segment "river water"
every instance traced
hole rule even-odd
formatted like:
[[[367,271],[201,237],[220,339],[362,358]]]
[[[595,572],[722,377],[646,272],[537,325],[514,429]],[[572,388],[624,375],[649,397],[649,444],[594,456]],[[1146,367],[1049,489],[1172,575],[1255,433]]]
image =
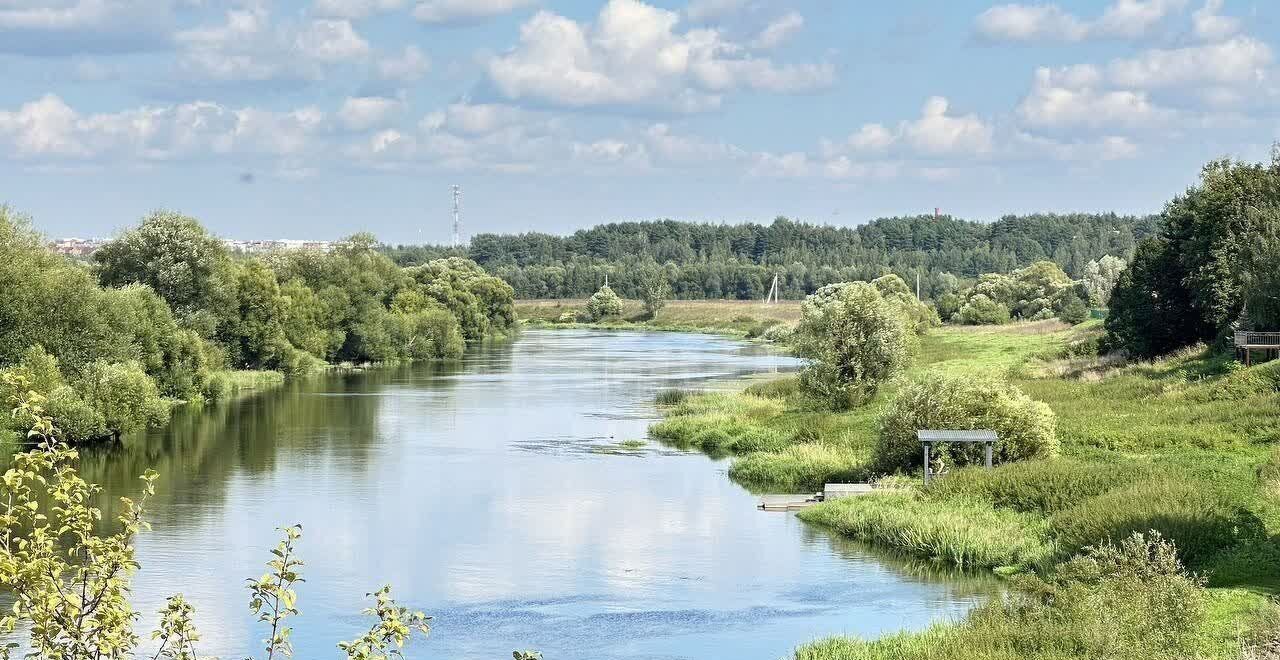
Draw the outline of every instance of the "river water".
[[[283,524],[303,524],[299,552],[306,563],[293,639],[297,659],[336,658],[336,641],[355,638],[368,626],[363,595],[389,582],[401,603],[434,615],[432,635],[407,647],[407,657],[470,660],[510,659],[512,649],[540,649],[548,660],[653,660],[696,659],[775,660],[806,640],[839,633],[874,635],[960,614],[990,591],[988,584],[939,577],[809,527],[790,514],[757,512],[756,498],[726,478],[727,463],[649,442],[642,449],[624,450],[619,443],[645,438],[647,426],[658,418],[653,395],[665,387],[711,388],[744,376],[793,370],[796,362],[760,347],[699,334],[527,330],[513,342],[484,348],[456,366],[422,365],[325,376],[231,404],[180,412],[169,426],[120,447],[87,452],[84,476],[105,486],[104,501],[136,491],[136,476],[149,466],[162,474],[150,509],[154,530],[139,537],[135,602],[148,632],[166,595],[180,590],[196,607],[202,655],[236,659],[258,651],[265,633],[249,613],[244,578],[260,576]]]

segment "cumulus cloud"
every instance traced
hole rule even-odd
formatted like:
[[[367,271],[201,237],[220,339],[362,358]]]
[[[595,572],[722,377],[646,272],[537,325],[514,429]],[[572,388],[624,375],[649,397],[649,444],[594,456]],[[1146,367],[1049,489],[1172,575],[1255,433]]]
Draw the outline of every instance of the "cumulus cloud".
[[[974,30],[979,37],[991,41],[1016,41],[1025,42],[1051,40],[1078,41],[1085,38],[1090,31],[1084,22],[1054,5],[1033,5],[1007,4],[989,8],[977,17]]]
[[[1250,37],[1240,36],[1224,42],[1171,49],[1151,49],[1134,57],[1114,60],[1108,67],[1109,76],[1115,85],[1143,88],[1173,87],[1200,84],[1255,84],[1265,80],[1274,60],[1273,53],[1266,43]]]
[[[936,96],[928,99],[922,107],[922,117],[917,120],[903,122],[900,127],[902,138],[921,153],[936,155],[977,155],[990,151],[992,144],[993,129],[976,115],[955,116],[948,113],[949,103],[947,98]]]
[[[452,24],[478,21],[513,12],[533,5],[535,0],[421,0],[413,10],[413,17],[421,22],[431,24]]]
[[[1028,124],[1041,127],[1060,126],[1103,126],[1110,125],[1147,126],[1167,118],[1170,113],[1153,105],[1145,92],[1130,90],[1111,90],[1102,88],[1103,74],[1096,67],[1080,65],[1053,70],[1046,67],[1037,68],[1032,89],[1019,105],[1018,114]]]
[[[285,78],[322,79],[327,66],[366,59],[370,52],[369,44],[346,19],[312,19],[293,24],[275,25],[265,7],[253,6],[227,11],[224,23],[185,30],[177,33],[175,39],[181,48],[180,65],[187,74],[201,78],[222,81],[261,81]]]
[[[0,109],[0,144],[6,144],[18,158],[32,160],[108,160],[149,162],[232,153],[283,157],[299,155],[311,148],[313,138],[323,127],[326,117],[319,109],[308,107],[289,112],[275,112],[252,108],[231,108],[211,102],[197,102],[161,107],[144,107],[112,113],[83,114],[77,111],[56,95],[50,94],[10,111]]]
[[[753,56],[714,29],[679,30],[680,15],[634,0],[609,0],[592,24],[584,24],[547,11],[539,12],[522,26],[517,47],[488,61],[487,74],[497,90],[509,99],[525,99],[565,107],[639,106],[689,112],[718,108],[725,93],[745,89],[784,93],[812,90],[830,85],[834,79],[834,68],[828,64],[779,65],[767,58]]]
[[[1097,19],[1091,20],[1082,19],[1062,9],[1057,4],[1005,4],[992,7],[981,13],[975,21],[974,32],[980,39],[993,42],[1046,42],[1061,41],[1072,42],[1096,38],[1136,38],[1144,36],[1168,17],[1184,8],[1187,0],[1114,0]]]
[[[171,2],[164,0],[6,0],[0,3],[0,51],[32,55],[52,55],[137,52],[168,47],[168,31],[172,19]]]

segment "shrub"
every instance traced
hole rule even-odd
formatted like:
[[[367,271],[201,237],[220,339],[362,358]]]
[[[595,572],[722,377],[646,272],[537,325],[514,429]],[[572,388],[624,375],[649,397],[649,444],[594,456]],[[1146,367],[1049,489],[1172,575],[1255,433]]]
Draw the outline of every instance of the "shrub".
[[[609,318],[614,318],[622,315],[622,301],[608,285],[604,285],[589,299],[584,310],[588,321],[594,322]]]
[[[1058,453],[1055,415],[1047,405],[1033,400],[1012,384],[971,376],[949,375],[931,370],[918,380],[903,387],[881,417],[875,456],[877,468],[887,472],[917,468],[920,464],[921,446],[916,434],[920,429],[995,430],[999,438],[993,449],[993,461],[1000,462],[1052,457]],[[961,465],[982,463],[984,449],[981,443],[934,445],[936,455],[945,462]]]
[[[82,399],[70,386],[60,386],[51,391],[45,402],[46,412],[63,431],[68,441],[85,441],[105,437],[109,432],[103,415]]]
[[[788,342],[791,338],[794,331],[793,327],[789,325],[780,323],[767,327],[761,334],[761,338],[767,341],[774,342]]]
[[[1245,541],[1257,539],[1263,533],[1261,523],[1251,514],[1228,502],[1204,484],[1170,475],[1151,479],[1113,490],[1055,514],[1050,520],[1051,528],[1064,551],[1073,551],[1108,540],[1123,539],[1136,532],[1156,531],[1176,544],[1182,561],[1193,568],[1204,566],[1212,557]]]
[[[169,405],[160,395],[157,385],[136,362],[114,364],[97,361],[87,365],[84,374],[76,381],[76,388],[82,395],[85,402],[101,415],[108,429],[117,435],[130,433],[151,426],[158,426],[168,419]]]
[[[1008,323],[1010,319],[1010,311],[1005,305],[998,303],[986,295],[979,293],[970,298],[960,309],[952,319],[965,325],[996,325]]]
[[[1046,522],[1038,516],[993,508],[984,502],[964,500],[935,501],[921,498],[911,493],[878,493],[844,498],[812,507],[801,512],[799,517],[808,522],[825,525],[849,536],[962,568],[993,568],[1003,566],[1029,566],[1044,563],[1052,554]]]
[[[808,298],[802,306],[802,317],[792,339],[797,353],[810,361],[801,373],[801,383],[808,391],[829,401],[837,408],[857,403],[872,395],[882,383],[906,368],[914,347],[913,335],[900,311],[884,299],[875,286],[861,282],[825,286]]]

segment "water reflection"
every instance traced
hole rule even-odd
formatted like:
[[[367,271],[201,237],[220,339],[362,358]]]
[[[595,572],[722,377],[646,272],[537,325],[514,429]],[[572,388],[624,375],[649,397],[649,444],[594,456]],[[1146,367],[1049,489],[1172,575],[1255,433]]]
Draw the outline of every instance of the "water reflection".
[[[136,490],[136,475],[151,466],[162,474],[153,510],[156,531],[140,538],[136,601],[141,612],[154,612],[169,592],[182,591],[197,607],[205,654],[240,658],[254,651],[262,634],[245,609],[243,578],[259,575],[279,524],[302,522],[306,576],[294,638],[300,658],[338,657],[333,642],[360,634],[361,595],[389,581],[403,602],[437,616],[432,638],[409,650],[409,656],[465,660],[509,657],[512,648],[539,648],[556,660],[725,657],[772,660],[812,637],[850,632],[870,635],[961,613],[989,588],[972,580],[921,574],[801,523],[793,515],[758,513],[753,496],[726,480],[724,463],[650,443],[638,449],[619,450],[621,441],[642,438],[654,417],[653,395],[667,386],[708,387],[746,375],[794,369],[794,361],[757,347],[706,336],[578,331],[527,332],[516,342],[487,348],[456,366],[425,365],[327,376],[228,406],[183,412],[169,427],[121,447],[86,453],[85,476],[105,485],[104,504]]]

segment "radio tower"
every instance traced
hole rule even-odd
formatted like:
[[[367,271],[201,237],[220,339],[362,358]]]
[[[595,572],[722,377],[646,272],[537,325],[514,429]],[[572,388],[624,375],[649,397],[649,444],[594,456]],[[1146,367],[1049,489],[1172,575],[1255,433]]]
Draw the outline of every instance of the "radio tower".
[[[452,245],[454,248],[458,248],[461,242],[460,233],[460,210],[461,188],[458,184],[451,187],[452,192],[453,210]]]

